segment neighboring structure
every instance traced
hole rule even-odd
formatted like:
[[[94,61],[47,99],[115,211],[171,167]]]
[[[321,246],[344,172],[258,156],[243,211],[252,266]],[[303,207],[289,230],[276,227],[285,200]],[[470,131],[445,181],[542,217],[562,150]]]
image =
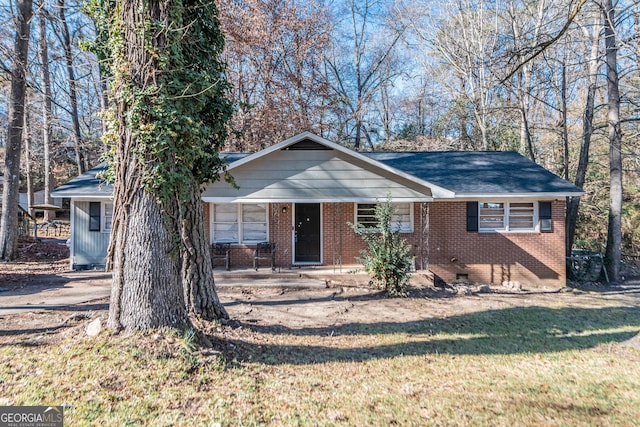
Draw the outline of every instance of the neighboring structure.
[[[282,268],[310,265],[354,265],[364,242],[351,229],[350,222],[375,225],[373,215],[376,203],[391,197],[397,209],[396,220],[407,241],[413,246],[417,269],[429,269],[446,281],[467,281],[496,284],[508,281],[533,286],[565,286],[565,197],[582,195],[580,189],[516,153],[510,152],[356,152],[309,133],[305,133],[253,154],[227,154],[228,169],[239,189],[223,181],[207,185],[202,194],[205,216],[211,243],[231,242],[231,267],[251,267],[256,243],[267,241],[276,243],[276,265]],[[100,166],[58,188],[52,196],[71,198],[71,263],[74,268],[104,267],[112,216],[111,188],[95,176]]]

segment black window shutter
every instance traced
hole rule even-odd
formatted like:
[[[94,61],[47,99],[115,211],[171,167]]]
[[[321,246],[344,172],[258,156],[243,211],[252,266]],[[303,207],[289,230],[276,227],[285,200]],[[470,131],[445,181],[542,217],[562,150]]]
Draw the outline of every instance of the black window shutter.
[[[101,227],[101,202],[89,202],[89,231],[100,231]]]
[[[467,231],[478,231],[478,202],[467,202]]]
[[[540,231],[543,232],[552,232],[552,207],[551,202],[539,202]]]

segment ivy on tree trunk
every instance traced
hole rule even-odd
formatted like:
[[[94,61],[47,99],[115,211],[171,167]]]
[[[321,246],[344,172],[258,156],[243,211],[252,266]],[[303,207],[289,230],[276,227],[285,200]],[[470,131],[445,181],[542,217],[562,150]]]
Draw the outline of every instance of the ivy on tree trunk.
[[[154,0],[97,0],[90,5],[101,33],[97,39],[107,41],[94,47],[106,60],[111,81],[111,122],[106,140],[111,144],[109,177],[114,180],[114,212],[107,267],[114,271],[109,323],[112,329],[143,329],[162,326],[181,327],[189,323],[189,315],[211,320],[228,317],[215,292],[207,238],[205,234],[200,190],[203,184],[219,179],[226,166],[217,155],[227,136],[226,124],[232,113],[232,103],[227,99],[228,85],[224,77],[224,64],[219,60],[225,41],[220,31],[215,3],[204,0],[164,1]]]

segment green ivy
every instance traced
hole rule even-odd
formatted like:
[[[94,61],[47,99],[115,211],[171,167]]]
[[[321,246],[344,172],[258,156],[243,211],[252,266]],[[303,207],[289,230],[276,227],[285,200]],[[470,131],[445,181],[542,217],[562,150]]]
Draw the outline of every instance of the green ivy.
[[[232,102],[228,99],[229,85],[225,77],[225,65],[220,59],[224,45],[224,37],[219,27],[218,12],[214,2],[203,0],[172,1],[163,4],[170,8],[167,21],[148,21],[138,29],[145,36],[148,53],[157,61],[156,67],[160,70],[153,83],[142,87],[127,74],[128,64],[125,56],[124,23],[121,19],[122,2],[113,0],[91,0],[86,9],[95,19],[98,35],[91,47],[112,79],[110,94],[113,106],[126,105],[124,120],[119,122],[113,112],[108,115],[111,130],[103,138],[110,147],[115,147],[121,126],[128,128],[135,137],[134,155],[143,166],[142,182],[146,189],[164,203],[181,195],[188,197],[187,186],[191,183],[203,184],[217,180],[225,169],[225,164],[218,153],[227,137],[227,123],[233,112]],[[116,149],[107,151],[107,163],[113,166]],[[152,37],[162,36],[163,42],[160,48]],[[113,176],[113,172],[106,172],[106,176]]]

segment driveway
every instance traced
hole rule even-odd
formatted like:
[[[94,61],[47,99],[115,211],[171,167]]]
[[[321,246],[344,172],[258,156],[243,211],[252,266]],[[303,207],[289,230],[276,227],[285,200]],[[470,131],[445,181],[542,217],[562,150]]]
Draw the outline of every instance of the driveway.
[[[110,296],[111,288],[111,274],[100,271],[80,271],[59,273],[54,275],[38,276],[33,277],[26,285],[18,289],[0,291],[0,316],[19,313],[45,310],[60,309],[72,305],[84,303]],[[215,279],[216,287],[223,288],[239,287],[272,288],[326,288],[326,280],[318,278],[302,277],[298,275],[261,274],[257,275],[250,271],[233,274],[217,273]]]
[[[111,284],[111,273],[88,271],[82,272],[69,272],[46,276],[44,280],[37,276],[24,287],[17,289],[0,292],[0,316],[32,311],[57,309],[110,296]]]

